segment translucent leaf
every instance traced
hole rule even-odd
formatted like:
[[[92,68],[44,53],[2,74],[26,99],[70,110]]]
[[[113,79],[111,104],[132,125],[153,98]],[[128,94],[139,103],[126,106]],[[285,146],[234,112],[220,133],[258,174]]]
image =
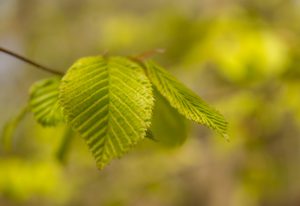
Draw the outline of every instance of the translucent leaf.
[[[120,157],[141,140],[145,137],[147,128],[149,128],[153,104],[153,98],[151,84],[146,76],[142,67],[136,63],[126,58],[118,57],[105,58],[100,56],[90,57],[80,59],[71,67],[63,78],[60,90],[60,101],[68,121],[71,125],[85,140],[89,148],[96,160],[98,167],[101,169],[115,157]]]
[[[145,64],[147,73],[151,81],[162,95],[169,101],[169,103],[188,119],[192,120],[196,122],[207,126],[215,130],[219,133],[225,137],[227,137],[226,133],[227,127],[227,123],[223,116],[217,111],[206,104],[202,99],[180,82],[173,76],[164,69],[153,62],[148,60]]]
[[[56,126],[56,125],[64,120],[61,106],[59,105],[58,96],[59,91],[60,79],[55,77],[56,78],[51,78],[43,80],[37,82],[31,87],[29,104],[33,113],[34,116],[37,121],[38,122],[44,126]]]
[[[170,147],[174,147],[182,145],[185,141],[187,137],[187,124],[185,118],[180,114],[179,114],[177,110],[170,106],[170,105],[165,98],[161,96],[158,92],[155,92],[155,104],[152,119],[151,130],[153,134],[153,138],[159,143],[165,146]]]

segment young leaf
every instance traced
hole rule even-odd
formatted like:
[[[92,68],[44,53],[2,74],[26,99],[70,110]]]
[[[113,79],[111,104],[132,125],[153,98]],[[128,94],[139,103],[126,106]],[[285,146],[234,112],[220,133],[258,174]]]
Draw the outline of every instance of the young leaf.
[[[24,118],[28,111],[28,106],[26,106],[18,113],[16,117],[13,118],[5,124],[5,125],[2,132],[2,143],[5,149],[7,150],[11,149],[13,137],[13,135],[16,129],[19,124]]]
[[[60,79],[58,78],[51,78],[43,80],[37,82],[31,87],[30,94],[29,104],[33,113],[34,116],[37,121],[38,122],[44,126],[54,126],[63,121],[64,120],[61,106],[59,105],[58,96],[59,90],[58,90],[60,83]]]
[[[97,166],[101,169],[115,157],[120,157],[130,149],[134,145],[145,137],[147,128],[149,128],[153,104],[153,98],[151,84],[146,76],[142,67],[136,63],[128,59],[120,57],[114,57],[106,58],[99,56],[94,57],[89,57],[80,59],[71,67],[63,78],[60,90],[60,101],[68,121],[71,125],[85,140],[96,160]]]
[[[227,123],[223,116],[217,111],[209,106],[199,97],[192,91],[180,82],[173,76],[164,69],[151,61],[147,61],[145,64],[146,71],[151,81],[162,95],[169,101],[169,103],[188,119],[192,120],[196,122],[207,126],[215,130],[220,134],[226,137]]]

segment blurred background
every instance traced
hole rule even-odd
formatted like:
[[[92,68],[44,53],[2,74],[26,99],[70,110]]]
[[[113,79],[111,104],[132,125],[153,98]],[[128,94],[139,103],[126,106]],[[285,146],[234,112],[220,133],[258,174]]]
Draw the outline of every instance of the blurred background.
[[[145,140],[120,160],[115,160],[103,170],[99,171],[83,140],[75,135],[62,163],[56,159],[64,134],[64,124],[57,128],[43,128],[35,123],[31,114],[27,115],[15,132],[11,151],[0,150],[0,206],[63,206],[199,206],[300,206],[300,37],[300,0],[150,0],[113,1],[95,0],[0,0],[0,45],[47,66],[65,72],[71,64],[80,57],[100,54],[107,52],[111,55],[134,55],[156,48],[165,48],[167,52],[154,56],[156,60],[208,102],[224,114],[229,123],[229,142],[208,129],[185,120],[166,104],[162,98],[158,97],[153,118],[153,130],[158,142]],[[0,54],[0,127],[4,126],[27,102],[29,88],[35,81],[52,76],[4,54]]]

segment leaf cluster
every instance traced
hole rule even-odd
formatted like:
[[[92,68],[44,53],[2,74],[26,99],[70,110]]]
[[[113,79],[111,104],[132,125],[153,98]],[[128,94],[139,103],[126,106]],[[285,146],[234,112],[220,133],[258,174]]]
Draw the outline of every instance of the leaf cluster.
[[[55,77],[39,81],[32,86],[30,90],[29,107],[38,123],[44,126],[55,126],[63,122],[79,134],[85,141],[96,161],[98,168],[102,168],[115,158],[120,158],[134,146],[146,137],[155,140],[159,139],[170,144],[179,145],[184,141],[185,130],[177,129],[185,124],[183,117],[208,127],[226,137],[227,122],[221,114],[206,103],[202,99],[163,68],[150,60],[141,61],[123,57],[94,56],[82,58],[74,63],[62,78]],[[164,134],[159,134],[157,124],[165,119],[167,129],[174,129],[183,135],[181,139],[171,138]],[[24,115],[23,111],[18,117],[9,124],[4,131],[6,137],[12,134],[13,129]],[[159,110],[162,106],[165,110]],[[152,120],[156,120],[152,126]]]

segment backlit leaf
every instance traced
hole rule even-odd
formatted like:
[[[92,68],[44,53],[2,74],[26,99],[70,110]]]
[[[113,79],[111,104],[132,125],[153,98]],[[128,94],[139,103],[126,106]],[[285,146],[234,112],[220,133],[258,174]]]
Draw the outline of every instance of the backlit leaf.
[[[227,123],[223,116],[219,112],[212,108],[191,90],[184,85],[180,82],[173,76],[164,69],[156,64],[152,61],[147,61],[145,64],[146,71],[151,81],[162,95],[169,101],[169,103],[188,119],[192,120],[196,122],[207,126],[215,130],[219,133],[225,137],[227,137],[226,133],[227,127]]]
[[[126,58],[118,57],[108,57],[95,56],[80,59],[71,67],[63,78],[60,89],[60,101],[68,121],[71,125],[85,140],[88,146],[95,158],[98,166],[101,169],[114,158],[120,157],[141,140],[145,137],[147,128],[149,128],[153,104],[153,99],[152,90],[150,82],[146,76],[142,67],[136,63]]]

